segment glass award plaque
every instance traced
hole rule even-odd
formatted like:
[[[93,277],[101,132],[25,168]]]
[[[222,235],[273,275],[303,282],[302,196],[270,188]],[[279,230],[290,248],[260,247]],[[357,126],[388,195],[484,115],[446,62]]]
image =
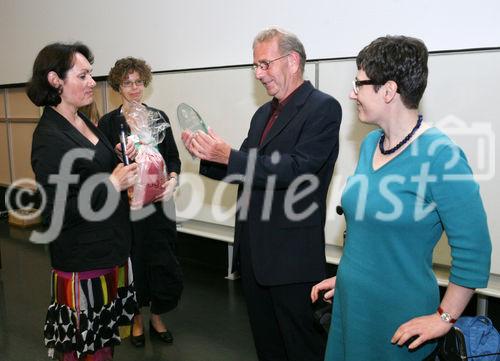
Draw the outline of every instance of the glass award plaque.
[[[189,105],[184,103],[180,103],[177,108],[177,116],[179,124],[182,130],[189,130],[194,133],[194,132],[201,131],[208,134],[208,128],[207,126],[196,110]]]

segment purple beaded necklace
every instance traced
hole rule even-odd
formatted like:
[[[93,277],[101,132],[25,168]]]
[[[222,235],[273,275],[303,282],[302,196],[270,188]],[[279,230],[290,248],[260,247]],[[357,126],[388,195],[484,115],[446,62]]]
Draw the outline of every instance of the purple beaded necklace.
[[[417,122],[415,126],[407,136],[400,142],[395,146],[387,150],[385,150],[383,145],[385,138],[385,133],[382,133],[382,134],[379,141],[379,148],[382,154],[384,155],[388,155],[393,153],[396,151],[409,141],[417,130],[418,130],[421,124],[423,119],[422,115],[419,115],[418,118]]]

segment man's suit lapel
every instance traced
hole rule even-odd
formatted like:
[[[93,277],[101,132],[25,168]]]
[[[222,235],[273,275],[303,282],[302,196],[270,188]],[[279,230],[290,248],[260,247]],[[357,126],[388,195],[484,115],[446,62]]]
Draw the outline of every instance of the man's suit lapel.
[[[268,119],[271,115],[271,102],[265,104],[266,108],[263,112],[262,111],[263,115],[257,122],[255,128],[253,132],[254,136],[252,142],[252,144],[250,144],[250,147],[255,147],[256,148],[260,147],[259,143],[263,132],[267,124]]]
[[[283,129],[292,121],[299,111],[311,93],[314,89],[310,82],[306,81],[303,85],[301,89],[298,90],[297,94],[293,95],[289,102],[285,106],[283,110],[278,117],[264,140],[260,146],[260,149],[264,147],[275,137],[282,132]]]

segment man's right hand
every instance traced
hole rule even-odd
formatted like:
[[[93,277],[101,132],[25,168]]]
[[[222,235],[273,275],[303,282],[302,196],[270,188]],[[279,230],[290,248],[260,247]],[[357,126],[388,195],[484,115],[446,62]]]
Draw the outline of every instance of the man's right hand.
[[[181,135],[181,138],[186,148],[190,154],[194,157],[195,157],[194,153],[194,149],[192,143],[194,136],[195,133],[192,132],[188,129],[187,129],[183,131]]]

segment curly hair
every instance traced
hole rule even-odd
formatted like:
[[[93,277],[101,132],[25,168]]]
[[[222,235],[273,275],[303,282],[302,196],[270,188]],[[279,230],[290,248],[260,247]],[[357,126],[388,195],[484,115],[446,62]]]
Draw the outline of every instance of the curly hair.
[[[428,58],[428,52],[424,43],[420,40],[415,38],[403,36],[385,36],[377,39],[361,50],[356,59],[356,62],[358,70],[364,70],[369,79],[373,80],[375,84],[379,84],[374,87],[377,92],[381,85],[391,80],[396,83],[404,105],[410,109],[416,109],[423,95],[427,84],[428,70],[427,62]]]
[[[91,51],[87,46],[79,42],[68,44],[57,42],[45,46],[38,54],[34,62],[32,76],[26,88],[26,92],[30,100],[37,106],[56,106],[61,102],[60,89],[53,87],[48,80],[48,75],[52,70],[57,74],[60,79],[65,79],[68,71],[73,67],[76,53],[80,53],[92,64],[94,59]]]
[[[136,71],[144,82],[144,86],[147,87],[150,83],[152,79],[151,67],[147,64],[144,60],[132,57],[126,57],[116,61],[114,66],[110,70],[107,80],[112,89],[118,92],[121,84],[128,74],[132,73]]]

